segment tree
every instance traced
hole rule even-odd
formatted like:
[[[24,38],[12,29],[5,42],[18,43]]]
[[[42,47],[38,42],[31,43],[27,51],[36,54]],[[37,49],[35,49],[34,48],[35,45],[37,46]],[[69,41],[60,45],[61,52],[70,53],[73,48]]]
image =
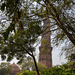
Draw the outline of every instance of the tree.
[[[74,28],[75,26],[73,26],[74,21],[73,16],[72,16],[66,11],[70,11],[70,10],[68,5],[72,6],[70,5],[73,5],[73,1],[71,2],[70,0],[68,1],[63,1],[65,0],[61,1],[54,0],[52,1],[44,0],[43,1],[42,5],[40,1],[42,1],[42,0],[38,0],[39,8],[38,6],[34,7],[33,5],[35,4],[32,4],[36,1],[34,0],[33,1],[31,0],[32,1],[28,0],[24,1],[24,0],[23,1],[19,0],[12,0],[14,1],[9,0],[5,1],[7,0],[1,0],[4,1],[1,6],[1,9],[5,12],[6,12],[7,17],[8,15],[8,20],[11,21],[10,26],[5,30],[6,31],[2,33],[6,41],[8,37],[8,35],[11,33],[9,32],[14,30],[15,32],[16,25],[20,27],[22,29],[20,30],[25,30],[25,34],[28,34],[25,36],[29,38],[26,39],[30,39],[33,37],[31,36],[35,37],[34,35],[36,34],[33,34],[34,32],[38,34],[41,34],[39,30],[37,29],[40,29],[39,23],[38,25],[34,25],[37,23],[46,19],[44,18],[46,17],[52,20],[50,23],[51,24],[53,22],[53,23],[56,29],[57,29],[60,27],[60,33],[62,33],[62,37],[61,38],[65,35],[62,31],[63,30],[75,46],[75,30]],[[3,10],[7,9],[6,10],[6,11]],[[25,10],[25,11],[23,10],[24,8]],[[61,35],[59,34],[58,34],[59,36]],[[30,42],[30,40],[27,41]],[[30,44],[28,43],[27,43],[28,45]],[[27,44],[26,47],[28,47]],[[10,52],[9,54],[12,52],[8,51]],[[30,49],[32,46],[29,48]],[[36,7],[36,11],[35,9]],[[29,24],[30,22],[30,26]],[[57,26],[55,26],[56,24]],[[34,29],[35,27],[35,31]],[[32,33],[33,35],[31,35]],[[3,55],[2,57],[4,57]],[[57,28],[56,27],[57,27],[59,27]],[[35,38],[34,39],[35,41]]]
[[[7,14],[6,12],[7,16],[11,17],[8,19],[10,20],[11,18],[11,22],[12,20],[14,24],[12,26],[12,22],[11,25],[7,28],[6,32],[3,32],[3,34],[5,38],[6,39],[7,39],[9,32],[15,29],[14,26],[14,25],[16,22],[16,21],[18,22],[23,16],[20,15],[23,13],[24,13],[20,8],[23,7],[23,9],[26,8],[24,9],[29,8],[27,9],[32,11],[32,12],[28,14],[27,13],[26,11],[25,14],[24,18],[25,16],[28,20],[30,16],[36,17],[37,15],[37,19],[40,21],[44,21],[46,16],[47,17],[50,19],[51,29],[52,32],[56,30],[56,34],[57,34],[55,38],[53,40],[54,44],[55,42],[57,43],[58,41],[58,44],[60,40],[64,40],[64,38],[66,38],[68,39],[69,38],[71,42],[75,45],[75,30],[74,32],[75,28],[74,19],[74,13],[75,15],[74,10],[74,5],[73,7],[74,3],[74,2],[73,0],[63,1],[65,0],[60,1],[60,0],[59,1],[57,0],[49,1],[48,3],[48,0],[37,0],[39,1],[33,0],[34,1],[30,0],[32,1],[28,0],[30,1],[26,0],[25,2],[23,1],[18,0],[16,1],[14,0],[13,2],[9,1],[11,0],[4,2],[1,7],[2,10],[4,10],[6,6],[7,10],[6,9]],[[19,25],[22,29],[23,27],[23,26],[21,22],[20,21],[20,25]],[[34,2],[38,2],[34,5],[33,7]],[[23,4],[23,5],[20,4],[24,3]],[[13,8],[13,10],[10,9]],[[11,14],[15,13],[14,14],[14,15]],[[28,7],[27,5],[28,3]],[[71,12],[73,13],[70,13]],[[66,36],[67,34],[67,37]]]
[[[11,73],[11,67],[9,63],[1,63],[0,66],[0,75],[7,75]]]
[[[74,17],[75,19],[74,15],[75,15],[74,5],[74,1],[72,0],[65,0],[67,1],[63,0],[62,1],[60,0],[51,0],[53,1],[49,0],[38,0],[37,2],[39,7],[41,5],[40,9],[38,10],[43,10],[41,15],[47,15],[47,16],[50,20],[50,25],[51,23],[50,30],[54,35],[55,32],[55,36],[52,40],[52,43],[57,45],[62,43],[65,42],[65,44],[62,48],[62,52],[65,52],[66,56],[67,58],[67,56],[72,54],[74,52],[75,48],[75,25],[74,20],[75,22]],[[48,30],[47,34],[49,32]],[[40,12],[41,14],[41,11]]]
[[[36,69],[33,61],[31,57],[28,57],[24,59],[24,60],[20,65],[22,69],[23,70],[36,71]],[[37,63],[37,64],[39,71],[40,72],[48,68],[43,64],[41,63]]]
[[[13,20],[17,21],[19,17],[20,20],[21,15],[20,17],[21,12],[20,14],[20,9],[18,9],[22,7],[21,3],[22,5],[22,2],[24,7],[24,5],[25,5],[25,8],[26,6],[26,4],[25,4],[24,3],[28,3],[27,2],[29,3],[29,5],[27,8],[31,8],[29,6],[30,6],[35,2],[35,1],[39,4],[40,5],[36,7],[39,9],[40,9],[40,11],[36,10],[37,11],[33,11],[33,16],[37,16],[36,15],[43,18],[47,16],[48,16],[48,18],[52,18],[50,19],[54,20],[55,25],[56,25],[62,29],[66,34],[73,44],[75,45],[75,41],[74,43],[75,39],[75,28],[74,30],[75,27],[74,22],[74,18],[73,13],[74,15],[74,9],[73,11],[74,7],[73,8],[74,1],[72,0],[65,1],[63,0],[62,1],[58,0],[60,1],[56,0],[51,1],[45,0],[38,0],[37,2],[36,0],[30,1],[31,0],[27,1],[21,1],[20,3],[20,0],[16,0],[18,1],[14,0],[12,2],[9,0],[5,2],[4,2],[1,7],[2,10],[4,10],[6,6],[7,11],[6,9],[7,13],[5,13],[9,16],[13,14],[14,11],[14,16],[16,15],[16,12],[18,17],[14,17],[15,18],[11,20],[13,21],[15,21]],[[68,12],[70,12],[71,10],[72,14]],[[10,9],[13,8],[13,10]],[[11,30],[13,30],[12,27]],[[46,16],[44,16],[45,14]],[[12,18],[12,16],[10,17]],[[14,22],[12,22],[14,23],[16,22]]]
[[[35,20],[35,23],[37,23],[41,21],[37,18],[37,16],[34,15],[33,11],[36,11],[34,10],[35,8],[33,3],[34,3],[34,1],[27,0],[25,1],[23,0],[23,1],[17,0],[17,1],[15,0],[12,1],[11,0],[6,1],[4,0],[4,3],[2,3],[1,8],[3,12],[5,12],[6,15],[7,15],[8,21],[10,21],[10,24],[6,30],[7,30],[1,33],[2,33],[6,41],[7,38],[7,39],[10,32],[14,30],[15,31],[15,25],[17,25],[18,22],[18,25],[21,29],[24,29],[24,27],[27,27],[27,25],[30,20],[30,24],[34,23],[34,20]],[[6,11],[4,11],[6,6]],[[39,30],[36,28],[36,30]],[[13,9],[12,11],[11,9]],[[23,5],[22,5],[23,2]],[[36,27],[38,27],[36,26]],[[3,0],[2,0],[3,1]],[[12,7],[11,6],[12,6]]]
[[[34,62],[32,58],[28,56],[29,57],[24,58],[24,59],[21,64],[19,64],[22,69],[23,70],[27,70],[31,71],[32,70],[33,72],[33,68],[36,66],[34,66]]]
[[[1,42],[2,40],[1,45],[2,45],[0,49],[0,51],[2,59],[6,59],[6,54],[7,56],[7,61],[11,61],[10,60],[14,58],[12,57],[16,57],[19,61],[18,63],[21,63],[22,61],[26,56],[28,54],[33,58],[35,66],[36,66],[36,70],[38,75],[39,75],[39,74],[36,61],[35,58],[34,53],[33,53],[35,50],[34,46],[33,46],[36,40],[38,35],[34,33],[34,34],[31,35],[32,32],[34,32],[34,29],[33,28],[29,26],[29,28],[25,30],[21,30],[21,28],[18,28],[15,32],[14,34],[10,34],[10,35],[7,41],[3,41],[3,36],[2,38]],[[27,32],[30,30],[31,30],[31,32]]]
[[[62,45],[62,50],[60,54],[61,55],[63,55],[65,53],[66,58],[69,60],[70,60],[70,56],[72,56],[72,54],[75,54],[75,47],[69,40],[65,40],[65,42],[63,46]],[[68,41],[68,42],[67,43],[67,41]]]
[[[38,4],[43,6],[45,8],[47,16],[53,20],[54,20],[55,24],[56,25],[62,29],[70,40],[75,46],[75,27],[74,20],[75,22],[74,18],[75,18],[74,16],[75,12],[74,14],[74,9],[73,4],[74,6],[74,1],[72,0],[65,0],[67,1],[63,0],[62,1],[60,0],[52,0],[54,1],[48,0],[38,0]],[[70,13],[71,10],[72,13]],[[42,2],[42,3],[41,4],[41,2]]]
[[[1,7],[1,8],[4,12],[5,6],[6,8],[6,15],[8,16],[8,20],[11,21],[10,25],[8,27],[5,31],[6,32],[2,32],[2,34],[4,37],[4,39],[2,39],[3,37],[1,36],[2,41],[1,42],[1,46],[2,44],[0,52],[2,58],[5,59],[7,54],[7,57],[8,55],[7,60],[11,60],[14,56],[21,61],[19,61],[20,63],[27,54],[28,54],[33,58],[36,68],[38,75],[39,75],[39,74],[35,58],[33,54],[33,51],[35,51],[34,47],[33,46],[33,45],[35,42],[37,38],[41,32],[41,30],[39,24],[40,23],[39,18],[38,20],[36,16],[33,17],[32,15],[35,15],[32,13],[34,9],[33,6],[34,8],[34,4],[31,4],[35,1],[27,1],[29,0],[24,1],[21,3],[20,0],[12,0],[14,1],[7,0],[9,1],[4,1],[4,2]],[[11,33],[14,29],[14,35],[15,33],[14,37],[10,37],[9,33],[10,35],[11,34],[10,31]],[[22,6],[20,5],[23,3],[24,3],[23,7],[24,8],[20,9]],[[13,36],[12,34],[11,36]],[[30,9],[31,8],[33,9]],[[14,10],[11,10],[12,9]],[[3,41],[4,40],[6,41]]]
[[[68,55],[68,60],[71,61],[75,62],[75,53],[72,53],[69,57]]]

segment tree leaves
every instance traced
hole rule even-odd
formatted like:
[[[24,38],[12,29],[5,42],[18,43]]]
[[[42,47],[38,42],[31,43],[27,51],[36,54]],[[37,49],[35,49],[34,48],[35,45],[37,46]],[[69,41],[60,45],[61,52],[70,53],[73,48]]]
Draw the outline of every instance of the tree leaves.
[[[1,56],[2,60],[5,60],[6,59],[6,55],[2,54]]]
[[[1,7],[1,10],[4,11],[5,9],[6,4],[4,2]]]
[[[9,63],[1,63],[0,66],[0,75],[4,75],[12,73],[11,72],[11,67]]]
[[[13,29],[15,32],[15,24],[12,24],[11,22],[10,26],[5,30],[7,31],[2,33],[5,41],[6,40],[7,40],[9,33],[12,32]]]

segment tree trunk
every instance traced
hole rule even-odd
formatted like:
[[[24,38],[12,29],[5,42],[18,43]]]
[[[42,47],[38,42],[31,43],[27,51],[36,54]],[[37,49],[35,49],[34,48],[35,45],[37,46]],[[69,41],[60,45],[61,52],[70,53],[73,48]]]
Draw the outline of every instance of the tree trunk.
[[[34,56],[35,55],[32,55],[34,62],[37,74],[38,75],[40,75],[39,72],[37,65],[36,60]]]

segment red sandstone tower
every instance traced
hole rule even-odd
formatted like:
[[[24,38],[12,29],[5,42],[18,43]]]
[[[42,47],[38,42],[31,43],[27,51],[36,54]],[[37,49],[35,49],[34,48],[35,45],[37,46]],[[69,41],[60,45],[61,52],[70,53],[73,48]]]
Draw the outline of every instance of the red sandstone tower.
[[[40,52],[39,57],[39,62],[40,62],[47,66],[48,67],[52,67],[52,50],[51,43],[51,39],[50,34],[51,36],[50,28],[49,19],[46,19],[44,22],[43,28],[44,32],[42,35],[41,44],[41,46],[39,48]]]
[[[9,75],[17,75],[17,72],[21,72],[21,71],[18,66],[14,63],[10,66],[12,67],[11,74]]]

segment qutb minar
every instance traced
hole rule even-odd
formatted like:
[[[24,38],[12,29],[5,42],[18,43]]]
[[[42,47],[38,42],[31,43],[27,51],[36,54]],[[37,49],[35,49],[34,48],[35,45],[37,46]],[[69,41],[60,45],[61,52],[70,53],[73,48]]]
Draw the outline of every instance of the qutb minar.
[[[50,67],[52,67],[52,51],[51,42],[51,38],[50,25],[49,19],[46,18],[45,22],[44,20],[43,31],[44,31],[42,35],[41,44],[41,46],[39,48],[40,53],[39,54],[39,62],[43,63],[43,64],[49,68]]]

